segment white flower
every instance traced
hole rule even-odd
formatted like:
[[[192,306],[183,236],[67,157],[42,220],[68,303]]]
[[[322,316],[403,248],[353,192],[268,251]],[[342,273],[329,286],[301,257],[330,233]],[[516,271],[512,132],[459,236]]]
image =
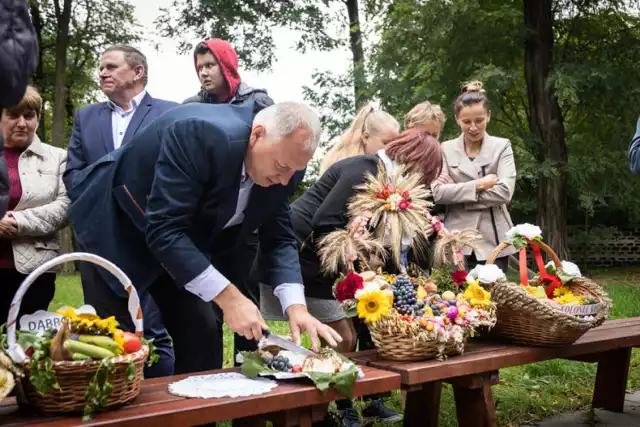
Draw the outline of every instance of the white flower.
[[[505,236],[507,242],[512,243],[516,236],[521,236],[531,240],[542,237],[542,230],[538,226],[526,223],[515,226],[509,230],[507,232]]]
[[[498,280],[506,278],[504,273],[497,265],[493,264],[483,265],[479,264],[467,274],[473,278],[477,278],[480,283],[487,284],[495,283]]]
[[[457,325],[454,325],[451,331],[451,337],[456,341],[454,342],[460,343],[463,341],[464,337],[464,333],[461,327]]]
[[[354,296],[357,299],[361,298],[364,295],[370,293],[374,291],[379,291],[381,287],[379,283],[375,281],[364,282],[364,286],[363,288],[356,291]]]
[[[561,261],[561,268],[564,273],[569,276],[574,277],[582,277],[581,272],[578,266],[574,263],[567,261]],[[551,272],[553,273],[557,272],[553,261],[549,261],[544,268],[552,267]]]

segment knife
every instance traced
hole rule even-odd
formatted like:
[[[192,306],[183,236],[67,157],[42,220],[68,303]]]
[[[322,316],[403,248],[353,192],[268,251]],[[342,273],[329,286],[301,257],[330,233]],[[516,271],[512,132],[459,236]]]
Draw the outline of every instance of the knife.
[[[309,350],[290,341],[272,333],[268,331],[263,331],[263,336],[266,342],[297,354],[302,354],[306,356],[315,356],[315,354]]]

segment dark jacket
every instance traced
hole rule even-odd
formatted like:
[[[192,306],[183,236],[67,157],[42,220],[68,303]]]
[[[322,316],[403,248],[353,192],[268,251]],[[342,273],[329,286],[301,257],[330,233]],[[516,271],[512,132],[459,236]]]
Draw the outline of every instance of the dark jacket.
[[[240,83],[237,90],[236,95],[232,97],[228,104],[241,104],[250,101],[255,101],[255,109],[254,114],[267,107],[274,104],[274,102],[268,95],[266,90],[262,89],[255,89],[249,86],[244,83]],[[194,103],[208,103],[213,104],[217,103],[214,95],[208,93],[206,90],[203,89],[194,96],[188,98],[183,101],[183,104]]]
[[[8,108],[17,104],[23,97],[30,77],[36,69],[38,54],[37,38],[30,18],[28,2],[24,0],[0,0],[0,108]]]
[[[173,277],[177,286],[182,287],[209,267],[212,255],[234,249],[234,243],[253,230],[259,229],[261,249],[266,260],[269,283],[275,286],[284,283],[302,283],[295,239],[291,225],[289,199],[303,177],[303,173],[296,173],[287,186],[253,187],[242,224],[234,242],[222,241],[224,227],[235,212],[245,151],[248,143],[253,115],[253,103],[247,103],[240,106],[197,104],[179,106],[167,112],[134,137],[131,143],[109,154],[79,173],[69,194],[73,203],[68,215],[80,248],[111,260],[127,274],[137,288],[141,290],[148,288],[164,269]],[[108,272],[101,272],[114,291],[122,295],[122,288]]]
[[[631,171],[635,174],[640,174],[640,118],[637,123],[637,127],[636,132],[634,136],[630,145],[628,154]]]
[[[115,149],[112,130],[112,111],[107,102],[102,102],[81,107],[75,115],[72,133],[68,146],[67,168],[63,178],[67,191],[72,188],[73,177],[80,171]],[[148,92],[142,99],[128,126],[122,142],[122,146],[126,145],[133,137],[158,117],[166,111],[178,105],[177,103],[153,98]]]
[[[30,77],[36,69],[38,54],[38,47],[36,34],[30,19],[28,2],[24,0],[0,0],[0,109],[11,107],[19,103],[24,95]],[[2,138],[0,136],[0,217],[4,216],[8,205],[9,178],[7,168],[3,156]]]

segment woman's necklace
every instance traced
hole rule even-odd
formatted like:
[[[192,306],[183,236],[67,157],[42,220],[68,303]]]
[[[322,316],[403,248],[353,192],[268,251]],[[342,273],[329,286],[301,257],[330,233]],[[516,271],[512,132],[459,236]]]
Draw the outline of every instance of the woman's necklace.
[[[480,153],[482,147],[482,143],[476,144],[468,144],[465,140],[464,145],[465,152],[468,158],[473,158],[477,157]]]

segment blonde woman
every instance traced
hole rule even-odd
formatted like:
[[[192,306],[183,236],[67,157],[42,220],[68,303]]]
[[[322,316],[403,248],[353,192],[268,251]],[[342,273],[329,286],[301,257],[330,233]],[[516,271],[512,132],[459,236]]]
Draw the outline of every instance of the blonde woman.
[[[416,127],[428,133],[439,141],[439,139],[446,120],[446,117],[439,105],[430,103],[429,101],[425,101],[414,106],[404,117],[404,128],[407,129]]]
[[[375,154],[379,150],[383,148],[385,144],[397,136],[400,130],[400,126],[396,119],[385,111],[377,109],[373,106],[369,104],[361,109],[352,122],[350,127],[339,139],[338,143],[326,153],[322,161],[320,169],[320,176],[333,164],[343,159],[359,155],[368,154]]]
[[[491,136],[485,131],[490,119],[489,103],[481,82],[475,81],[464,86],[463,92],[454,103],[455,119],[461,130],[461,135],[455,139],[442,143],[443,161],[443,173],[432,185],[433,196],[436,203],[448,205],[444,221],[445,226],[450,229],[476,228],[482,235],[483,239],[474,252],[467,248],[465,252],[469,269],[479,263],[483,263],[491,252],[502,240],[507,232],[513,225],[507,207],[514,193],[516,177],[516,169],[511,144],[508,139]],[[511,246],[502,252],[495,264],[506,272],[508,265],[508,256],[516,252]]]

